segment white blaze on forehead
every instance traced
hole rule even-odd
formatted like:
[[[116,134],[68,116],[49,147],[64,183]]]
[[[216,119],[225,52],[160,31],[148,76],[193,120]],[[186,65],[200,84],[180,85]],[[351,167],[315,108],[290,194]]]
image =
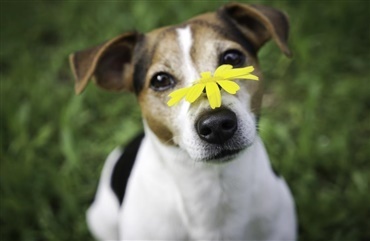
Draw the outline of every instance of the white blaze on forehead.
[[[188,87],[198,78],[198,74],[194,66],[191,56],[191,50],[193,42],[192,34],[190,26],[186,26],[185,28],[176,29],[177,34],[177,38],[181,56],[178,57],[181,59],[181,69],[178,70],[182,72],[184,87]],[[191,126],[192,126],[188,117],[188,112],[191,104],[183,100],[179,103],[180,107],[176,123],[178,123],[180,130],[178,134],[174,136],[175,141],[181,146],[182,139],[184,134],[191,132]]]
[[[181,68],[184,77],[185,85],[187,86],[189,85],[198,78],[198,74],[196,70],[192,61],[190,51],[191,53],[191,49],[193,42],[191,28],[188,26],[184,27],[186,28],[181,28],[176,30],[179,44],[182,56],[179,58],[182,58],[182,70]]]

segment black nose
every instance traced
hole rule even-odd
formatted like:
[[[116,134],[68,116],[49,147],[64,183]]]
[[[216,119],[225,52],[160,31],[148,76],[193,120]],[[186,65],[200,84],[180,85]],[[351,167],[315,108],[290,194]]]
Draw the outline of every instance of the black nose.
[[[205,141],[209,143],[216,144],[223,144],[232,137],[237,129],[237,119],[235,113],[227,109],[222,109],[213,111],[203,115],[199,119],[196,123],[196,130],[200,138]]]

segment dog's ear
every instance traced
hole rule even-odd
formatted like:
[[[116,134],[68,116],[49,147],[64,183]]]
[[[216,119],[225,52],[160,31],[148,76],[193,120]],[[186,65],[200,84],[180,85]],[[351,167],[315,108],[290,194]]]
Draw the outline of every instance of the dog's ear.
[[[272,38],[276,42],[278,46],[286,56],[291,56],[291,52],[287,44],[289,29],[289,24],[288,17],[283,13],[273,8],[260,5],[248,5],[236,3],[230,3],[223,6],[220,10],[222,13],[229,17],[242,33],[248,36],[255,46],[257,50]]]
[[[133,70],[132,61],[135,46],[141,35],[137,33],[133,32],[123,34],[104,43],[88,49],[76,52],[70,55],[70,63],[75,79],[75,90],[76,94],[80,94],[86,86],[90,78],[94,76],[95,82],[98,86],[108,90],[132,90],[132,74]]]

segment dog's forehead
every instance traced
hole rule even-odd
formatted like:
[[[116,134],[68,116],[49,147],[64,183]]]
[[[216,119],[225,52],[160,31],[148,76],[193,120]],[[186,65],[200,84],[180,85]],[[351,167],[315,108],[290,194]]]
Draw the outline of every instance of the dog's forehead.
[[[194,17],[180,24],[156,29],[146,34],[147,44],[148,49],[158,48],[163,49],[175,48],[176,46],[177,30],[190,26],[192,37],[194,43],[201,44],[207,41],[219,38],[220,39],[227,39],[238,43],[253,55],[255,55],[255,50],[251,42],[251,36],[245,36],[245,34],[249,35],[249,33],[244,33],[242,34],[234,24],[230,18],[221,11],[202,14]]]
[[[176,70],[186,62],[184,57],[189,55],[198,73],[208,71],[213,71],[216,66],[216,56],[218,53],[218,48],[225,49],[225,43],[235,43],[254,56],[254,50],[248,39],[242,36],[229,20],[221,12],[213,12],[196,16],[181,24],[159,28],[147,33],[142,40],[135,51],[134,86],[137,94],[141,91],[152,75],[159,71],[168,72],[176,72],[179,76],[174,76],[180,79],[184,79],[188,77],[194,78],[197,76],[183,76],[186,72]],[[161,66],[161,68],[156,68],[156,66]],[[234,47],[230,44],[229,48]],[[184,43],[188,44],[185,47]]]
[[[176,40],[178,37],[178,30],[188,27],[191,29],[192,37],[194,40],[202,38],[210,40],[209,36],[210,34],[215,37],[232,38],[232,33],[228,31],[222,18],[219,14],[215,13],[207,13],[195,17],[183,23],[166,27],[159,28],[149,32],[145,35],[147,40],[146,44],[148,49],[161,50],[164,48],[168,50],[175,50],[174,48],[178,47],[178,44]]]

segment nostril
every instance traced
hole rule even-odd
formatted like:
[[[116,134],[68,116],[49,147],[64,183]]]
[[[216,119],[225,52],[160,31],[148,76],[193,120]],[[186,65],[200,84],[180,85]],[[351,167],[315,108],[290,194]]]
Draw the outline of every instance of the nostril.
[[[231,120],[227,120],[225,121],[221,124],[221,128],[224,130],[230,130],[234,128],[235,128],[236,124],[235,121]]]
[[[199,132],[199,134],[203,136],[207,136],[211,134],[212,132],[213,131],[209,128],[206,127],[202,128],[201,128]]]

